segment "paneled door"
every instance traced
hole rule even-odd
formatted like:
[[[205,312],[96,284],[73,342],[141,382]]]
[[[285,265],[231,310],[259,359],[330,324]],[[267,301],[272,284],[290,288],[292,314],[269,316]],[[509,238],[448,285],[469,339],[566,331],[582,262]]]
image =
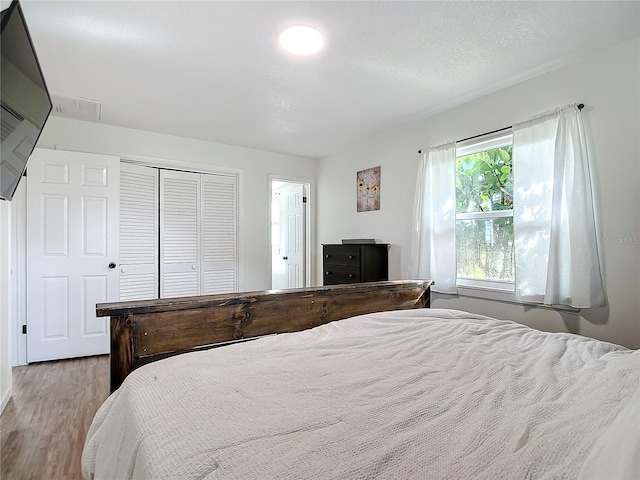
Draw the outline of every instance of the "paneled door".
[[[282,189],[282,200],[284,203],[284,216],[285,220],[284,224],[286,229],[284,255],[287,283],[287,288],[300,288],[304,286],[305,278],[304,266],[305,264],[305,257],[304,253],[305,243],[304,233],[305,229],[304,185],[300,184],[292,184]]]
[[[119,246],[119,157],[63,151],[36,149],[28,164],[27,187],[27,361],[32,362],[109,353],[109,318],[97,318],[95,314],[96,303],[119,300],[118,252]]]

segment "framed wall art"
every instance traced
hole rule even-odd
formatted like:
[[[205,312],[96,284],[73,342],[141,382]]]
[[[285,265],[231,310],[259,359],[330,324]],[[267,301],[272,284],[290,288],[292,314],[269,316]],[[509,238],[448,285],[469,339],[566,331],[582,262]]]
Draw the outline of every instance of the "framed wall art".
[[[356,184],[357,188],[357,212],[380,210],[380,192],[381,166],[371,168],[357,172],[357,180]]]

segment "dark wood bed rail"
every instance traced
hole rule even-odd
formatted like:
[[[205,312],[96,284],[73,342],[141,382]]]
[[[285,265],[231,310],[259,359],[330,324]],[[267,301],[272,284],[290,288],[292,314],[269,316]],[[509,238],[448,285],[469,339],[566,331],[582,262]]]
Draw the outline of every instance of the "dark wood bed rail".
[[[272,334],[298,331],[362,314],[391,310],[430,307],[430,281],[403,280],[399,281],[377,282],[283,290],[278,290],[152,300],[106,303],[96,304],[97,316],[111,316],[111,391],[116,390],[131,371],[147,363],[181,353],[219,346],[233,342]]]

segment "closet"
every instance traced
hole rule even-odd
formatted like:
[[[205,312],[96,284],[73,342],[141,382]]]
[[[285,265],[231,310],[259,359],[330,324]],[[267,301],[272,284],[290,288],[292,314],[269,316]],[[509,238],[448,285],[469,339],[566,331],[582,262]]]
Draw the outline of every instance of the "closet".
[[[238,180],[236,175],[186,172],[123,162],[118,156],[37,148],[31,156],[24,199],[25,221],[25,313],[21,318],[26,323],[25,360],[32,362],[104,354],[109,352],[109,321],[95,316],[95,305],[99,303],[233,292],[238,290],[237,226]]]
[[[237,291],[237,177],[233,175],[211,174],[169,170],[131,164],[122,162],[121,167],[120,190],[120,300],[132,300],[213,294]]]

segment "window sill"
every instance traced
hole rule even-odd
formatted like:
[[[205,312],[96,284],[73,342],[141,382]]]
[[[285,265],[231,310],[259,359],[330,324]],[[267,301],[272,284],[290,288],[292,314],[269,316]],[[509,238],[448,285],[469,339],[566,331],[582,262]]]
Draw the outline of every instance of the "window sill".
[[[517,300],[513,289],[509,290],[507,283],[504,288],[472,286],[470,285],[458,285],[458,296],[474,298],[518,305],[529,307],[555,310],[572,313],[579,313],[580,309],[562,305],[548,305],[537,303],[528,303]]]

